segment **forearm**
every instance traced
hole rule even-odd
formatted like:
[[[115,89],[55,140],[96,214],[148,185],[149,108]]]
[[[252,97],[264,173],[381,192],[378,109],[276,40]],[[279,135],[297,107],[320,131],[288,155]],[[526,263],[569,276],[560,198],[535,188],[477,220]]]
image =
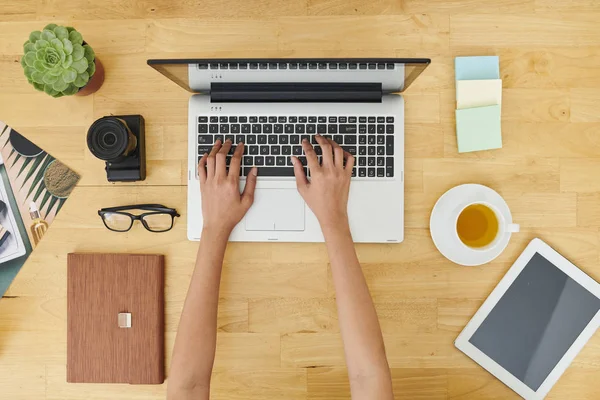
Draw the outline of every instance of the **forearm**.
[[[378,399],[392,399],[391,379],[379,322],[375,310],[363,273],[354,249],[354,245],[348,225],[344,225],[324,230],[330,260],[337,305],[340,328],[343,341],[353,398],[373,398],[376,394]]]
[[[210,380],[214,360],[216,344],[216,330],[220,279],[224,254],[227,243],[227,235],[204,231],[200,243],[195,267],[191,280],[181,317],[174,348],[168,388],[168,397],[175,399],[208,399]]]

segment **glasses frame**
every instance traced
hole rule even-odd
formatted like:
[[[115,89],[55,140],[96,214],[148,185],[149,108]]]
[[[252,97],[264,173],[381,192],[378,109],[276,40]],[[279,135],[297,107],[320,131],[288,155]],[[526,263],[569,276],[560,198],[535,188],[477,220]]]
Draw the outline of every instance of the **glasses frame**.
[[[142,204],[138,205],[133,205],[113,207],[103,208],[98,211],[98,214],[101,218],[106,228],[114,232],[126,232],[130,231],[135,221],[140,221],[146,230],[153,233],[161,233],[169,231],[173,228],[175,217],[180,217],[176,210],[160,204]],[[155,215],[157,214],[166,214],[171,216],[171,224],[169,228],[164,230],[151,230],[144,218],[149,215]],[[125,230],[117,230],[108,226],[104,216],[108,213],[124,215],[130,217],[130,226]],[[136,215],[124,211],[128,210],[132,210],[134,209],[149,211]]]

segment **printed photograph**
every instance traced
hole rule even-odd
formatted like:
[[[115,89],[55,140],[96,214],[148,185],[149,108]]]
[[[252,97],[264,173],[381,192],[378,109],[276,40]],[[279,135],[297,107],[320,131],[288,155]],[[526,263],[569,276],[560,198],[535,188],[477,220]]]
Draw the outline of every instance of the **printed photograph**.
[[[31,253],[39,243],[79,180],[79,175],[4,123],[0,121],[0,294],[4,294]]]

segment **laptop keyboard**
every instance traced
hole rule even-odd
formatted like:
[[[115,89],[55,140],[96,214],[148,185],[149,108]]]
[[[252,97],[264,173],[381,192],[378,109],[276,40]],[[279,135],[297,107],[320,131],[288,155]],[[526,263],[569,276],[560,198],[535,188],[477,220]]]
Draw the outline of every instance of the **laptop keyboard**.
[[[227,157],[228,166],[237,143],[243,142],[245,145],[240,174],[245,177],[253,166],[259,167],[259,176],[282,177],[293,177],[294,173],[290,156],[297,156],[304,166],[307,174],[307,161],[301,143],[303,139],[308,139],[313,145],[320,162],[322,157],[322,148],[316,143],[315,135],[319,134],[336,142],[346,151],[355,157],[355,165],[352,172],[352,177],[367,178],[394,178],[394,116],[211,116],[199,116],[198,121],[198,162],[204,153],[210,153],[214,142],[219,139],[223,141],[229,139],[234,143]]]

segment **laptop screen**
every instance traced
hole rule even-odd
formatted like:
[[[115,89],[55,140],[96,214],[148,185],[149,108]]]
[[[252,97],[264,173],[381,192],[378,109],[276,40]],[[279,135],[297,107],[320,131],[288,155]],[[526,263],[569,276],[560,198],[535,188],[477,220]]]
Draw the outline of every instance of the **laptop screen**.
[[[430,59],[363,59],[354,58],[352,59],[180,59],[148,60],[148,64],[185,89],[193,93],[208,92],[213,83],[374,83],[380,84],[384,93],[403,92],[430,63]]]

